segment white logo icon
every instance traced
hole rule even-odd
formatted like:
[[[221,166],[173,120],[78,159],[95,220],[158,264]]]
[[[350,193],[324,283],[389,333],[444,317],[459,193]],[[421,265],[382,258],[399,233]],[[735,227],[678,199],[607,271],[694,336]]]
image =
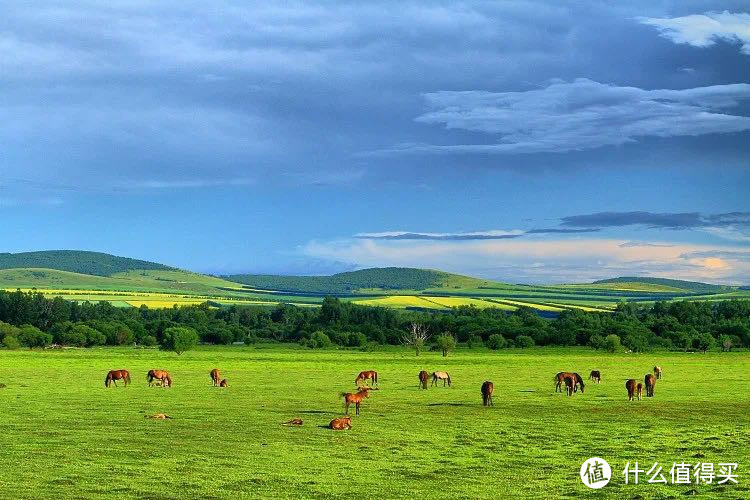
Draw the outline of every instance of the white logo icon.
[[[588,487],[594,489],[598,489],[604,487],[610,481],[611,475],[611,469],[609,464],[604,459],[597,457],[592,457],[583,463],[580,470],[581,481]]]

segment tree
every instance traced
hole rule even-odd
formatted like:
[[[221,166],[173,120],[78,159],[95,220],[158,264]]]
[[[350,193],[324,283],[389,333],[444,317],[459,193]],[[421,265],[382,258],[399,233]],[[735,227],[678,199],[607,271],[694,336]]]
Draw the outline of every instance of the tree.
[[[163,340],[160,349],[167,350],[175,351],[178,355],[197,346],[199,339],[197,332],[193,329],[188,327],[170,327],[165,330],[163,334]]]
[[[487,346],[493,350],[497,350],[503,348],[507,346],[507,340],[500,334],[493,334],[489,336],[487,342]]]
[[[455,339],[452,334],[446,332],[442,334],[436,338],[436,343],[437,347],[441,350],[443,357],[446,357],[450,351],[454,349],[456,344]]]
[[[701,333],[696,336],[693,340],[693,347],[698,349],[705,353],[708,350],[715,346],[715,340],[711,334],[707,333]]]
[[[733,346],[733,342],[731,337],[728,335],[721,335],[723,336],[719,337],[719,342],[721,343],[722,349],[722,350],[726,352],[731,350]]]
[[[532,337],[525,335],[518,335],[515,340],[516,346],[520,348],[527,348],[534,347],[535,343]]]
[[[311,348],[327,348],[331,346],[332,342],[330,338],[327,334],[322,331],[315,331],[311,336],[306,345]]]
[[[477,334],[473,334],[471,335],[470,335],[467,341],[467,346],[470,348],[481,347],[485,346],[481,336]]]
[[[611,334],[606,336],[604,340],[603,347],[609,352],[613,353],[619,351],[621,348],[620,336],[613,334]]]
[[[402,339],[402,343],[407,346],[412,346],[415,350],[416,356],[420,356],[419,355],[426,342],[430,336],[425,325],[421,323],[411,323],[409,332],[403,335]]]
[[[34,326],[28,325],[22,325],[18,334],[18,340],[20,344],[30,348],[39,347],[44,347],[52,342],[53,338],[52,335],[43,332]]]

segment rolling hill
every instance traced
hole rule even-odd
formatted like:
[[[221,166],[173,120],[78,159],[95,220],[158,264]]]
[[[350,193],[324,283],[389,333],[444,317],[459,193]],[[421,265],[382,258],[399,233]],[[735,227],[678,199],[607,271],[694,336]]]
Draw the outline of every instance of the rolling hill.
[[[42,251],[18,253],[0,253],[0,269],[16,269],[21,268],[50,269],[96,276],[111,276],[117,273],[139,270],[176,270],[171,267],[152,262],[123,257],[97,252],[69,250],[55,250],[51,251]]]
[[[640,277],[619,277],[592,282],[592,285],[614,285],[626,287],[634,285],[658,287],[662,287],[666,291],[681,291],[693,293],[720,293],[729,292],[736,289],[736,287],[710,284],[699,282],[662,278]]]

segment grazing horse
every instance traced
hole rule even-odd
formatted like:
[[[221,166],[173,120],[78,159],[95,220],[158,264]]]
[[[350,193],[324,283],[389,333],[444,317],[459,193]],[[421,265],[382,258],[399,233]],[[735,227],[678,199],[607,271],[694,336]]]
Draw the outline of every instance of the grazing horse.
[[[578,382],[578,380],[575,373],[567,373],[563,375],[563,381],[566,387],[566,392],[568,396],[572,396],[575,391],[576,393],[576,389]]]
[[[351,422],[351,418],[347,416],[348,417],[335,418],[330,422],[328,427],[333,430],[351,430],[352,428]]]
[[[147,380],[150,387],[155,380],[160,381],[163,387],[172,387],[172,380],[171,376],[167,371],[161,370],[150,370],[147,374]]]
[[[436,385],[438,380],[442,380],[444,383],[444,388],[446,385],[446,381],[448,387],[451,387],[451,378],[447,372],[440,371],[432,372],[432,379],[431,386]]]
[[[105,387],[109,387],[113,382],[116,388],[116,380],[124,380],[125,388],[131,382],[130,375],[127,370],[110,370],[105,379]]]
[[[220,382],[221,378],[220,374],[219,369],[215,368],[211,370],[209,374],[213,384],[213,386],[218,386]]]
[[[423,389],[427,389],[427,386],[429,375],[427,371],[421,370],[418,375],[419,382],[419,386]]]
[[[637,393],[637,398],[639,401],[642,400],[643,394],[643,384],[639,382],[637,385],[636,391]]]
[[[658,380],[662,378],[662,368],[659,366],[655,366],[653,370],[654,374]]]
[[[360,385],[360,382],[365,382],[367,379],[371,380],[373,385],[378,385],[378,375],[377,371],[371,370],[369,371],[363,371],[359,373],[355,380],[355,385],[358,386]]]
[[[554,379],[556,383],[556,392],[562,392],[561,386],[565,381],[565,377],[571,377],[575,382],[573,385],[574,392],[577,392],[579,385],[582,393],[584,392],[584,383],[582,377],[578,373],[564,372],[560,372],[555,375]],[[567,391],[567,385],[566,388]]]
[[[593,370],[590,372],[590,376],[589,378],[590,380],[594,380],[596,383],[600,383],[601,379],[601,375],[599,370]]]
[[[219,384],[219,387],[225,388],[228,387],[228,383],[227,379],[222,379]]]
[[[632,401],[636,391],[636,380],[634,379],[630,379],[626,381],[625,386],[627,390],[628,394],[628,401]]]
[[[485,381],[481,387],[481,392],[483,400],[483,406],[493,406],[492,396],[494,389],[494,384],[490,381]]]
[[[648,373],[644,378],[644,383],[646,391],[646,397],[654,397],[654,389],[656,381],[656,377],[652,374]]]
[[[341,395],[344,399],[346,409],[346,413],[348,416],[349,406],[354,403],[356,409],[355,414],[358,415],[360,414],[360,405],[363,399],[369,397],[369,391],[372,389],[366,388],[362,388],[356,393],[342,393]]]

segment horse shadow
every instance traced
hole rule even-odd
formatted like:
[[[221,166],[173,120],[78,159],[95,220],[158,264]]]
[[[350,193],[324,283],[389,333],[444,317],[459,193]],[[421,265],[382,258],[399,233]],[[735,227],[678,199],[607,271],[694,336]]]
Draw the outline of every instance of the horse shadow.
[[[467,403],[459,403],[449,402],[447,403],[430,403],[426,406],[447,406],[456,407],[475,406]]]

